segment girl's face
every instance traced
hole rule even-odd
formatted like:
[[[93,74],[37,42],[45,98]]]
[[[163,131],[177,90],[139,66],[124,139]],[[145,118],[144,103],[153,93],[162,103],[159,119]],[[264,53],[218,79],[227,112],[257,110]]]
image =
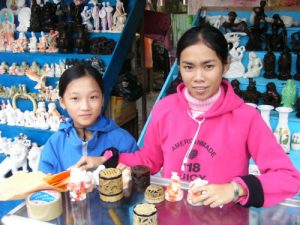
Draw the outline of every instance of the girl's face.
[[[186,48],[181,52],[179,66],[183,81],[189,92],[191,96],[199,100],[205,100],[217,93],[221,82],[223,73],[227,70],[228,64],[224,65],[223,64],[214,51],[201,42],[199,42]]]
[[[62,107],[66,109],[71,118],[73,119],[75,127],[81,128],[85,128],[95,123],[99,115],[100,115],[103,103],[103,95],[100,88],[94,78],[90,76],[85,76],[78,79],[71,81],[67,86],[64,96],[60,99],[60,103]]]

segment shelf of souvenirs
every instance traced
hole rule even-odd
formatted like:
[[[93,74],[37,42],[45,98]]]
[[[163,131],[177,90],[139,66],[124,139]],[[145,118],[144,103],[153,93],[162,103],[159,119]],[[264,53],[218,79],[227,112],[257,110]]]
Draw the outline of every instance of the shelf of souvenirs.
[[[266,88],[268,83],[272,82],[276,85],[276,89],[279,94],[281,93],[284,86],[286,85],[287,81],[283,80],[280,80],[276,78],[274,79],[267,79],[261,76],[253,78],[253,79],[256,83],[256,85],[257,91],[258,91],[262,93],[266,92],[267,88]],[[249,80],[245,78],[239,77],[240,78],[233,78],[235,79],[237,79],[240,83],[240,89],[242,90],[246,90],[249,84]],[[294,80],[293,79],[293,83],[296,85],[297,93],[300,93],[300,81]],[[227,80],[232,81],[234,79],[232,78],[231,78]]]
[[[38,143],[38,145],[44,145],[52,134],[54,133],[54,131],[48,130],[44,130],[36,128],[31,127],[17,126],[10,126],[6,124],[0,124],[0,129],[2,137],[11,138],[18,136],[21,133],[26,134],[27,137],[34,142]]]
[[[27,62],[31,62],[35,61],[42,65],[52,63],[57,63],[61,61],[65,61],[69,59],[70,61],[74,60],[78,60],[77,61],[90,59],[95,57],[99,58],[103,61],[104,65],[108,65],[110,63],[111,57],[112,55],[91,54],[87,54],[61,53],[50,53],[52,54],[38,52],[32,53],[34,52],[25,52],[17,53],[2,51],[0,51],[0,63],[2,62],[6,62],[10,65],[15,62],[17,63],[21,63],[23,61]]]
[[[292,134],[300,132],[300,118],[296,117],[296,113],[297,112],[293,111],[289,113],[288,118],[288,125],[290,130]],[[271,110],[270,115],[270,124],[272,128],[273,132],[274,131],[278,123],[278,112],[274,109],[275,110]]]

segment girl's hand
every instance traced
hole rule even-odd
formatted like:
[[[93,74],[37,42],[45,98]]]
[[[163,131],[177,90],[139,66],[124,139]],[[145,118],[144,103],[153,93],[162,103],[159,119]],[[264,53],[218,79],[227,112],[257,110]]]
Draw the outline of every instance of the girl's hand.
[[[73,167],[82,169],[83,170],[90,170],[95,169],[100,165],[104,163],[107,159],[106,157],[98,157],[86,156],[82,156],[80,160],[74,165],[71,168]]]
[[[235,197],[234,194],[234,188],[232,184],[228,183],[224,184],[209,184],[192,188],[189,190],[193,193],[201,193],[194,198],[192,202],[196,204],[197,203],[201,203],[204,205],[209,206],[212,208],[218,207],[222,207],[224,205],[233,201]],[[242,188],[239,184],[239,189]]]
[[[117,168],[121,170],[122,171],[128,168],[130,169],[131,168],[125,165],[126,164],[119,163],[117,166]]]

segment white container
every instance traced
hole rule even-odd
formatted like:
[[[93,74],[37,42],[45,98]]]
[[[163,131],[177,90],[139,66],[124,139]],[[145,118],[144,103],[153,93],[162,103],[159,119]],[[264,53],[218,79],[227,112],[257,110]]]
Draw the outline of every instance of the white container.
[[[300,150],[300,131],[296,133],[295,132],[292,136],[291,147],[293,150]]]
[[[269,105],[259,105],[257,108],[260,110],[261,114],[261,115],[263,119],[266,123],[272,132],[272,128],[270,124],[270,113],[272,109],[273,111],[274,107],[275,106]]]
[[[276,110],[277,111],[279,112],[279,118],[277,126],[274,132],[274,136],[275,135],[278,142],[283,148],[286,153],[289,153],[290,150],[291,134],[290,130],[288,126],[288,117],[289,113],[293,111],[293,109],[289,107],[277,107]]]

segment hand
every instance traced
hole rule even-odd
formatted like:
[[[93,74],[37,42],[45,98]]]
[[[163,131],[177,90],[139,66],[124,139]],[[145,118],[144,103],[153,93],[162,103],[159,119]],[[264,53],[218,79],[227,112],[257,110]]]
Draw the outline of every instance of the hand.
[[[70,168],[76,167],[74,168],[79,168],[83,170],[88,170],[95,169],[100,165],[104,163],[107,159],[108,158],[102,157],[98,157],[86,156],[82,156],[80,160],[74,165]]]
[[[193,203],[195,203],[195,204],[200,202],[204,205],[209,206],[212,208],[218,207],[222,207],[224,205],[233,201],[234,197],[234,190],[232,184],[228,183],[226,184],[209,184],[192,188],[191,189],[190,191],[195,194],[196,193],[202,193],[194,196],[198,196],[193,199]]]
[[[122,171],[128,168],[130,169],[131,168],[126,165],[121,163],[120,162],[117,166],[117,168],[121,170]]]

